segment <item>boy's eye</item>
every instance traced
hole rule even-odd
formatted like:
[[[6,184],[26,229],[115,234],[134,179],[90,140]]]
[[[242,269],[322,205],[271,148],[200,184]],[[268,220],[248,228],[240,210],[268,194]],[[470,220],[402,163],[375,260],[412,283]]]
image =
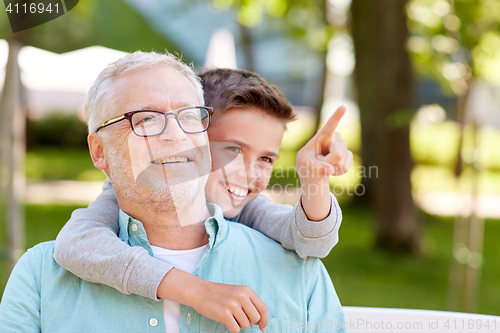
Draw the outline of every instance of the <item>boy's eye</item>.
[[[272,159],[270,157],[264,156],[260,158],[262,159],[261,160],[267,163],[273,164],[274,163]]]
[[[226,149],[236,153],[240,153],[241,149],[240,147],[232,146],[228,146],[230,147],[226,147]]]

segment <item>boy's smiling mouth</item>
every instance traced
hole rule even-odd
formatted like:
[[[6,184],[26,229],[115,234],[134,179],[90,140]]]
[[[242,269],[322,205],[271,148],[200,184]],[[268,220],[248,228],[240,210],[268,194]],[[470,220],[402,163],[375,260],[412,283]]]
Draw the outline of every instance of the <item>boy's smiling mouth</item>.
[[[242,188],[238,186],[233,185],[233,184],[221,182],[221,183],[228,192],[236,199],[242,200],[246,198],[249,192],[248,189]]]

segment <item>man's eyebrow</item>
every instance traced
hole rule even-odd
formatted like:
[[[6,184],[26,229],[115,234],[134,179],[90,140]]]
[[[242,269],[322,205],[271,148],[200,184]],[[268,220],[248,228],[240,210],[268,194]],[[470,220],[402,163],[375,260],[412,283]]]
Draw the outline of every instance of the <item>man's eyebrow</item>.
[[[138,106],[133,110],[158,110],[160,109],[158,104],[144,104],[140,106]],[[172,106],[176,106],[172,109],[175,110],[176,110],[187,107],[197,106],[197,104],[184,102],[178,102],[180,103],[176,103]]]
[[[156,106],[158,105],[150,104],[143,104],[139,105],[133,106],[131,111],[148,110],[156,110]]]
[[[248,144],[239,140],[235,139],[226,139],[225,142],[234,143],[244,148],[252,148]],[[275,152],[271,151],[266,151],[265,150],[264,155],[278,158],[279,156],[279,154]]]

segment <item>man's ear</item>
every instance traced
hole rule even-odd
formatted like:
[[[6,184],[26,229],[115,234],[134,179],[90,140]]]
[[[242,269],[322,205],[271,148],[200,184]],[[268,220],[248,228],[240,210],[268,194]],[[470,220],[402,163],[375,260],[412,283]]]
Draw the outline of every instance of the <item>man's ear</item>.
[[[108,165],[106,157],[104,153],[104,143],[101,137],[96,133],[92,133],[88,135],[88,142],[90,153],[94,166],[99,169],[104,170],[108,169]]]

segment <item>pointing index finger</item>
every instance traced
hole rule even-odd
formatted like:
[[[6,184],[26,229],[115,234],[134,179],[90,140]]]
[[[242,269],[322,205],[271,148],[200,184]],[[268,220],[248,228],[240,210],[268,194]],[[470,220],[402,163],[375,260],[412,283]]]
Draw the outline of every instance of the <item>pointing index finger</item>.
[[[341,119],[344,115],[345,114],[347,109],[345,105],[341,105],[328,120],[325,124],[321,129],[320,131],[324,134],[331,135],[336,129]]]

